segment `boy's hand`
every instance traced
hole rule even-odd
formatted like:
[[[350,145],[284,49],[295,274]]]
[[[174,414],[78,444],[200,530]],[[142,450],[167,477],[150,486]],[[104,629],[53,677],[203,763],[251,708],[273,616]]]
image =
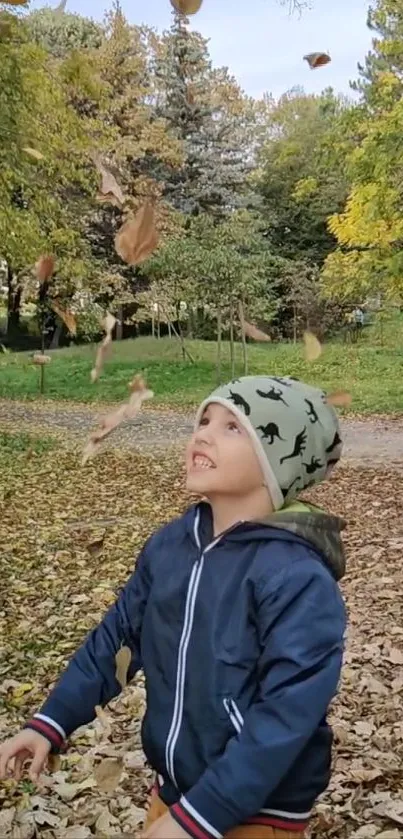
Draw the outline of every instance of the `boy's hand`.
[[[190,835],[175,821],[169,813],[159,818],[149,829],[144,835],[144,839],[191,839]]]
[[[28,728],[8,740],[0,746],[0,780],[12,775],[18,781],[21,777],[23,767],[26,762],[30,760],[29,777],[36,784],[39,775],[43,770],[47,760],[51,747],[47,739],[37,732]]]

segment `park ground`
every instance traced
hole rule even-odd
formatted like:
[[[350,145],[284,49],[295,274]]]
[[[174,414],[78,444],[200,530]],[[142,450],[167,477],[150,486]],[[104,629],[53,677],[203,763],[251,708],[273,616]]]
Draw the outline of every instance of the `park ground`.
[[[183,364],[169,342],[139,342],[117,346],[98,385],[88,386],[94,347],[56,352],[46,372],[45,398],[37,396],[38,372],[27,356],[0,356],[0,533],[1,537],[0,666],[0,739],[13,733],[37,706],[84,635],[98,621],[132,570],[137,552],[151,531],[183,509],[188,500],[183,489],[182,445],[191,426],[191,408],[215,383],[213,348],[190,344],[196,365]],[[347,650],[340,694],[332,709],[335,737],[334,773],[330,788],[318,806],[312,829],[312,839],[400,839],[403,822],[403,727],[401,709],[403,698],[403,383],[403,351],[392,347],[330,345],[319,362],[307,368],[299,347],[258,347],[251,352],[251,372],[299,375],[330,389],[351,389],[354,399],[350,413],[341,418],[347,443],[344,458],[331,480],[310,494],[311,500],[346,518],[347,573],[342,585],[349,612]],[[13,824],[13,839],[88,839],[92,837],[139,836],[151,779],[141,752],[139,732],[144,696],[142,677],[106,710],[106,718],[77,732],[68,753],[37,790],[26,780],[0,785],[0,836]],[[107,404],[126,397],[128,380],[143,370],[157,397],[138,419],[118,432],[95,458],[82,468],[80,455],[85,439]]]

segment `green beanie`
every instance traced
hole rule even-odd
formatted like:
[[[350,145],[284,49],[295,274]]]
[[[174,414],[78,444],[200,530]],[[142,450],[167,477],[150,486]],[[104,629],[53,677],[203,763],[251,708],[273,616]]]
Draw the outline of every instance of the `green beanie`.
[[[196,428],[207,405],[212,402],[221,404],[230,409],[249,433],[264,474],[265,481],[275,509],[280,509],[301,491],[325,479],[341,457],[342,445],[338,417],[333,407],[326,402],[326,393],[290,377],[251,376],[237,379],[216,389],[201,405],[196,415]]]

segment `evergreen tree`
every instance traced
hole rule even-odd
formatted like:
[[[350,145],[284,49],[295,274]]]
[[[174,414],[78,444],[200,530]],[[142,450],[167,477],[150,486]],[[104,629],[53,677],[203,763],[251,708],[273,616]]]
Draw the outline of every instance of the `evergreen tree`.
[[[165,185],[164,194],[177,209],[186,214],[197,215],[201,212],[207,212],[219,219],[246,201],[247,149],[241,130],[242,116],[231,111],[231,96],[240,101],[242,97],[231,79],[224,73],[221,82],[228,95],[227,105],[217,89],[217,75],[213,72],[206,42],[200,35],[189,31],[187,18],[175,12],[170,32],[164,34],[159,55],[156,59],[155,69],[158,88],[156,100],[156,114],[165,120],[174,136],[183,143],[183,161],[180,167],[166,170],[164,174]]]

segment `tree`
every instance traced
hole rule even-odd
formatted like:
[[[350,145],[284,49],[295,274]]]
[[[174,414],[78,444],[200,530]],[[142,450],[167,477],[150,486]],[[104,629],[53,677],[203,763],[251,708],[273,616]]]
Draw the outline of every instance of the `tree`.
[[[336,236],[339,248],[327,258],[322,277],[324,290],[330,296],[348,299],[353,296],[359,299],[374,294],[381,294],[384,299],[399,300],[403,293],[403,225],[401,217],[403,190],[403,155],[401,141],[403,122],[403,8],[397,0],[380,0],[370,14],[369,24],[379,35],[373,41],[373,50],[367,58],[359,86],[363,98],[351,117],[358,146],[348,155],[348,169],[351,185],[344,212],[333,215],[329,222],[329,230]]]
[[[188,31],[188,19],[175,12],[171,29],[165,33],[156,50],[154,62],[156,82],[155,109],[157,115],[166,121],[172,135],[179,140],[183,148],[183,160],[181,166],[168,168],[160,174],[164,180],[164,196],[179,210],[187,215],[197,215],[204,212],[212,213],[218,221],[235,207],[243,205],[248,167],[244,164],[247,157],[245,139],[242,135],[242,94],[235,82],[224,70],[213,72],[206,42],[198,33]]]
[[[330,88],[318,96],[304,94],[301,89],[297,88],[283,95],[278,102],[268,100],[266,112],[266,137],[259,156],[259,176],[258,185],[263,197],[263,211],[266,217],[271,243],[276,252],[289,259],[303,260],[313,265],[321,266],[326,256],[335,246],[335,239],[327,226],[327,217],[342,207],[347,192],[347,184],[343,166],[345,157],[334,152],[334,139],[337,122],[347,105],[343,99],[335,96]]]
[[[86,168],[87,138],[78,119],[66,101],[60,80],[55,72],[49,73],[46,52],[31,41],[25,23],[15,17],[10,23],[10,34],[0,42],[0,249],[8,267],[9,305],[8,327],[10,332],[18,326],[21,296],[32,267],[42,252],[53,252],[57,258],[54,292],[63,296],[71,296],[91,275],[90,252],[84,241],[82,219],[91,200],[92,185],[91,176]]]

